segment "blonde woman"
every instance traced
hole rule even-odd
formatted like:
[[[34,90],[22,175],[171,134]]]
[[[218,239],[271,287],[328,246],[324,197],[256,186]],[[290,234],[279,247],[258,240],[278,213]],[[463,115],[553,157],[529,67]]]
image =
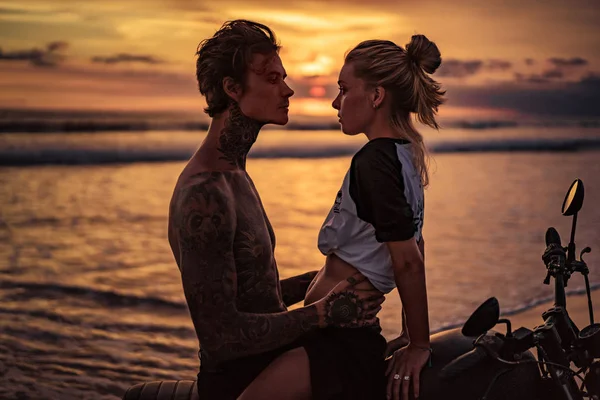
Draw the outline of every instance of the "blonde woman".
[[[339,328],[333,327],[319,330],[307,340],[307,345],[292,354],[284,354],[274,368],[267,367],[247,390],[241,398],[256,399],[267,398],[273,387],[280,387],[285,380],[285,399],[382,399],[386,397],[386,378],[387,374],[387,398],[409,399],[409,390],[418,398],[420,372],[431,356],[422,230],[424,213],[424,188],[428,183],[426,152],[422,137],[413,124],[412,115],[420,122],[437,129],[435,115],[445,93],[430,76],[441,64],[440,52],[435,44],[422,35],[415,35],[404,49],[391,41],[371,40],[360,43],[346,55],[344,65],[339,75],[339,93],[332,105],[337,110],[343,133],[347,135],[365,134],[369,141],[356,153],[319,235],[318,246],[327,261],[310,286],[304,304],[311,304],[330,294],[336,285],[360,271],[367,279],[369,284],[385,294],[397,287],[403,306],[403,335],[394,342],[404,346],[396,350],[386,369],[383,356],[387,346],[380,327]],[[355,296],[344,296],[344,307],[327,313],[344,313],[351,318],[364,304]],[[285,379],[288,370],[295,373],[293,382]]]

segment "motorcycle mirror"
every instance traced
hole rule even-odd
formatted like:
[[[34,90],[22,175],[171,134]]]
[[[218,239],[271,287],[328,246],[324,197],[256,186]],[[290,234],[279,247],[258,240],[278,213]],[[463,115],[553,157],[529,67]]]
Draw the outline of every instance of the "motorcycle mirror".
[[[571,185],[565,197],[562,207],[562,214],[565,216],[570,216],[576,214],[581,208],[583,203],[584,195],[584,188],[583,183],[580,179],[576,179]]]
[[[476,309],[465,323],[461,331],[464,336],[471,337],[476,337],[483,334],[495,326],[498,322],[500,309],[498,300],[495,297],[491,297],[483,303]]]

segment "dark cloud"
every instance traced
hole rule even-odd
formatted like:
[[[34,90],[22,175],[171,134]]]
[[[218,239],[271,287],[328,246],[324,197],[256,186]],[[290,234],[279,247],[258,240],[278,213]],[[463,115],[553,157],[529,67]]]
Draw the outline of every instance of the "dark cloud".
[[[590,72],[585,76],[576,84],[579,88],[589,92],[593,93],[598,97],[600,97],[600,73]]]
[[[66,58],[62,52],[68,48],[68,42],[56,41],[47,44],[44,50],[36,48],[24,50],[20,50],[5,52],[0,49],[0,61],[28,61],[33,65],[41,67],[54,67]]]
[[[515,73],[514,76],[516,81],[521,83],[544,84],[549,83],[550,79],[539,74],[529,74]]]
[[[587,60],[580,57],[569,58],[571,59],[561,58],[552,58],[548,59],[548,61],[557,67],[564,67],[579,66],[583,66],[588,64]]]
[[[565,74],[561,69],[555,68],[556,69],[547,70],[539,74],[530,74],[516,73],[514,74],[516,82],[523,82],[535,84],[546,84],[558,79],[564,78]]]
[[[521,83],[546,84],[558,81],[569,76],[573,77],[574,70],[570,67],[580,67],[588,64],[587,60],[580,57],[566,58],[559,58],[556,57],[546,60],[553,65],[553,68],[544,71],[540,73],[529,74],[519,73],[514,74],[516,81]],[[531,59],[526,59],[526,63],[531,66],[535,61]]]
[[[482,69],[483,65],[483,61],[479,60],[474,60],[464,61],[453,59],[448,60],[444,60],[442,64],[436,74],[437,76],[446,77],[455,77],[460,78],[475,75]]]
[[[564,72],[558,69],[550,69],[552,70],[547,70],[542,73],[542,77],[551,79],[558,78],[563,78],[564,76]]]
[[[443,61],[437,76],[448,77],[463,78],[479,74],[485,71],[508,71],[513,67],[513,63],[507,60],[497,59],[482,60],[478,59],[470,60],[465,60],[452,59]],[[566,72],[568,73],[571,67],[577,67],[586,65],[590,62],[582,57],[562,58],[555,57],[548,59],[548,62],[552,64],[553,68],[545,71],[540,74],[531,74],[515,73],[516,80],[521,82],[538,83],[547,83],[554,79],[559,79],[564,77]],[[536,64],[536,60],[529,58],[525,58],[524,63],[529,66]]]
[[[165,63],[163,61],[150,55],[138,55],[125,53],[121,53],[113,56],[104,57],[102,56],[96,56],[91,59],[92,62],[97,63],[109,64],[128,63],[137,62],[135,63],[158,64]]]
[[[504,60],[496,59],[490,59],[487,64],[486,68],[492,70],[496,70],[505,71],[511,68],[512,67],[512,63],[508,61]]]
[[[486,61],[482,60],[463,60],[451,59],[449,60],[444,60],[439,70],[436,74],[443,77],[449,77],[462,78],[475,75],[485,70],[494,71],[505,71],[512,68],[512,64],[510,61],[498,59],[491,59]]]
[[[29,11],[24,9],[16,9],[0,7],[0,15],[27,15],[33,13]]]
[[[525,76],[519,81],[509,84],[499,85],[492,87],[469,88],[461,86],[453,87],[448,87],[449,103],[462,106],[496,108],[511,110],[526,114],[544,116],[600,117],[600,108],[596,105],[600,103],[600,73],[590,73],[578,81],[570,83],[556,83],[540,76],[535,77]],[[535,85],[527,85],[534,82],[539,84]]]
[[[68,43],[64,41],[54,41],[56,42],[51,42],[47,44],[47,47],[48,51],[52,52],[59,51],[64,51],[68,49]]]

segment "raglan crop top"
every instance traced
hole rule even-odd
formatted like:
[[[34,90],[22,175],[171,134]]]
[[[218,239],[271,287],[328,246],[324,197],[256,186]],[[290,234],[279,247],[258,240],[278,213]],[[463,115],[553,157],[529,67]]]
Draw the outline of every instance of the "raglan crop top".
[[[383,293],[388,293],[396,287],[390,254],[385,242],[407,240],[414,237],[419,243],[422,233],[424,210],[424,195],[420,175],[414,166],[411,150],[412,145],[408,141],[391,138],[376,138],[364,145],[354,156],[333,205],[322,226],[318,238],[318,248],[324,255],[335,254],[365,275],[374,286]]]

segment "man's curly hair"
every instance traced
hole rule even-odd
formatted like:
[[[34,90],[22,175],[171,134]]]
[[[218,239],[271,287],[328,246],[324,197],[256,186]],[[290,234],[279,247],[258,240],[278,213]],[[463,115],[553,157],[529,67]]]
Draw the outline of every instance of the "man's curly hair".
[[[226,22],[211,38],[203,40],[197,48],[196,75],[200,93],[206,97],[208,107],[203,110],[211,117],[223,112],[229,107],[231,99],[225,92],[223,88],[223,78],[230,77],[244,88],[246,75],[254,54],[263,54],[278,53],[280,47],[272,30],[263,24],[247,20],[236,20]]]

